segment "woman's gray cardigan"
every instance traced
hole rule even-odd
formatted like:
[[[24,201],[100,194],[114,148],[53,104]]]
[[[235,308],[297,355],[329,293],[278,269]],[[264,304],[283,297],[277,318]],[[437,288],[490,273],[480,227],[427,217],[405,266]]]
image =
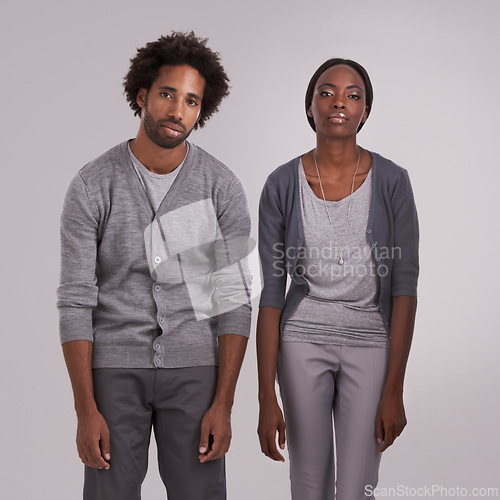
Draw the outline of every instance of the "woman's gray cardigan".
[[[407,295],[416,297],[419,268],[418,257],[419,228],[417,214],[412,189],[407,171],[379,154],[370,152],[372,159],[372,196],[366,234],[373,253],[380,279],[379,310],[386,329],[390,335],[392,296]],[[259,250],[263,273],[263,288],[259,305],[276,307],[283,310],[280,323],[280,331],[284,322],[292,313],[308,292],[308,285],[305,279],[296,273],[298,254],[304,242],[304,236],[300,200],[298,170],[300,163],[300,156],[272,171],[265,184],[261,196],[259,210]],[[288,274],[291,279],[290,286],[285,296]]]

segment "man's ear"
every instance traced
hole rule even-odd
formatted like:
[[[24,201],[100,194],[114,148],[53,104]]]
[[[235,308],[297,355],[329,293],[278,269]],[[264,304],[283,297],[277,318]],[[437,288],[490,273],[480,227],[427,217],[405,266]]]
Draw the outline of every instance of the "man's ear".
[[[146,101],[147,95],[147,91],[145,88],[141,88],[137,94],[136,101],[138,105],[141,109],[144,107]]]

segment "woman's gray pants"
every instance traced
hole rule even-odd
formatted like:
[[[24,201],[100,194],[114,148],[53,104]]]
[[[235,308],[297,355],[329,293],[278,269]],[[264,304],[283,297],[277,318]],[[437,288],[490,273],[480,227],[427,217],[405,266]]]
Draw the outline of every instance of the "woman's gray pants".
[[[380,347],[355,347],[281,341],[278,357],[278,377],[285,415],[286,431],[290,461],[292,500],[365,500],[372,498],[367,492],[371,492],[377,484],[380,459],[376,437],[375,420],[386,377],[389,349]],[[332,412],[335,426],[335,462],[334,457],[334,440],[332,424]]]

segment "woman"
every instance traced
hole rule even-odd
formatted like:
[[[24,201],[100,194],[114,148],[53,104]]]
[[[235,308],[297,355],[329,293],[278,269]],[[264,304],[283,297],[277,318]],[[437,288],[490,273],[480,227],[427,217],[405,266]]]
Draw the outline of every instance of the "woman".
[[[372,85],[364,68],[352,60],[330,59],[317,69],[308,86],[305,103],[307,118],[316,135],[316,148],[276,169],[266,181],[260,201],[259,246],[264,278],[257,329],[260,416],[258,430],[262,451],[273,460],[285,461],[276,445],[276,432],[281,450],[285,443],[285,422],[276,397],[274,385],[277,370],[286,423],[293,500],[342,500],[373,498],[372,492],[377,483],[381,452],[390,446],[406,425],[403,397],[403,381],[414,325],[418,268],[418,221],[408,174],[405,170],[379,155],[357,146],[357,134],[369,117],[373,96]],[[335,426],[335,455],[333,448],[332,412]],[[286,296],[287,273],[292,279]]]

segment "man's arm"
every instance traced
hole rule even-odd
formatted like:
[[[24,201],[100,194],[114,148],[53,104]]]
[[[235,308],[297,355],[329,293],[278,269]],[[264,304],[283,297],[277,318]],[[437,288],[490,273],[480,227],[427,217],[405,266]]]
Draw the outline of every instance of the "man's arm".
[[[218,311],[218,347],[219,361],[216,393],[212,404],[202,420],[199,448],[199,461],[205,462],[223,457],[229,449],[231,438],[231,413],[237,381],[245,353],[251,324],[251,275],[247,263],[251,223],[246,195],[241,181],[235,176],[229,184],[220,204],[217,219],[222,238],[215,241],[214,252],[216,268],[211,277],[214,286],[213,299]]]
[[[96,282],[97,236],[99,225],[99,214],[89,197],[87,186],[79,173],[74,177],[66,193],[61,219],[61,281],[58,291],[58,306],[60,318],[60,336],[64,355],[73,390],[78,423],[77,437],[76,441],[80,458],[86,465],[96,468],[109,468],[109,464],[104,460],[109,460],[109,435],[107,426],[103,418],[97,410],[93,391],[92,368],[92,348],[93,344],[92,311],[97,304],[98,289]]]
[[[231,411],[233,404],[236,385],[246,349],[248,340],[245,336],[227,334],[219,337],[219,360],[217,389],[212,405],[205,415],[201,425],[201,436],[199,448],[199,456],[200,462],[205,462],[223,457],[229,449],[231,438]],[[210,434],[213,438],[213,444],[209,445]]]
[[[91,467],[101,469],[109,469],[110,451],[109,431],[106,422],[97,409],[94,397],[92,374],[92,342],[84,340],[77,340],[64,343],[62,347],[73,390],[75,406],[78,422],[77,437],[76,441],[79,455],[83,463]]]
[[[406,425],[406,419],[403,401],[403,389],[405,372],[412,340],[417,303],[417,298],[413,296],[394,296],[393,301],[393,307],[391,323],[391,337],[388,373],[382,397],[379,406],[376,419],[376,434],[380,446],[378,452],[384,452],[401,433]]]

